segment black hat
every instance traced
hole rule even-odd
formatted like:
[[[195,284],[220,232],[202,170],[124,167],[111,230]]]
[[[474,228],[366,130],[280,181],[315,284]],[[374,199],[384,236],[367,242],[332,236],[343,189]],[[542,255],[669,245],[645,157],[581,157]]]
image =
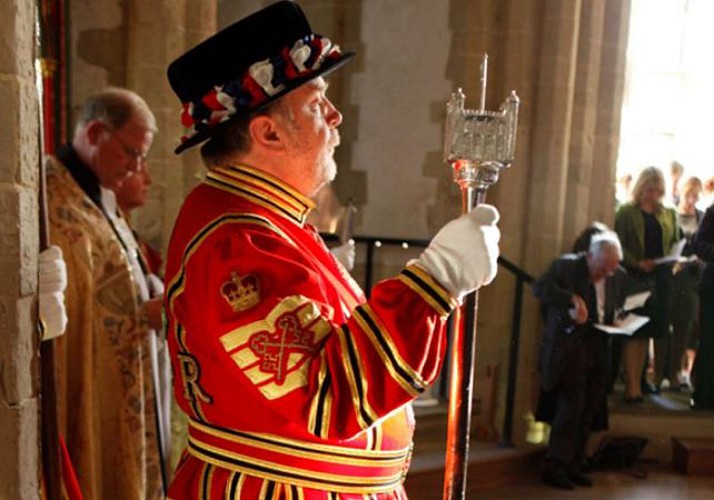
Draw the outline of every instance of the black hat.
[[[170,85],[183,104],[181,122],[189,131],[175,151],[177,154],[212,137],[223,125],[232,119],[255,111],[308,81],[337,69],[354,56],[354,52],[341,52],[339,47],[326,38],[313,32],[301,8],[294,2],[286,0],[271,5],[231,25],[190,50],[169,65],[168,74]]]

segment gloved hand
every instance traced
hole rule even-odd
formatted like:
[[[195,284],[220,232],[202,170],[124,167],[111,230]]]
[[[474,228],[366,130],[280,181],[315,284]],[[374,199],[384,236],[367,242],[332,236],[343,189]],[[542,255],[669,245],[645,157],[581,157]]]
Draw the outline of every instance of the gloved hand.
[[[497,270],[497,260],[499,253],[498,244],[500,237],[500,232],[496,225],[500,216],[494,206],[484,204],[478,206],[468,213],[446,224],[436,235],[421,256],[413,262],[426,271],[454,296],[460,300],[469,292],[489,283],[495,278]]]
[[[45,326],[41,340],[48,340],[63,334],[68,320],[64,303],[64,291],[67,285],[67,272],[61,249],[56,246],[51,246],[39,254],[38,265],[39,269],[38,286],[39,316]]]
[[[146,276],[147,285],[149,289],[150,297],[159,297],[163,295],[165,289],[163,281],[156,275],[151,273]]]
[[[354,240],[350,239],[345,243],[339,246],[335,247],[330,250],[337,260],[349,271],[353,269],[355,262],[355,257],[356,253],[355,248],[355,244]]]

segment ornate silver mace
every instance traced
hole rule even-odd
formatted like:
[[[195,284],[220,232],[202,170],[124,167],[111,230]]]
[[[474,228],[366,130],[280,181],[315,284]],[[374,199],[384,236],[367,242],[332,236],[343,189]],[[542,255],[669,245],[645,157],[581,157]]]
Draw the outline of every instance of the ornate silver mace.
[[[519,100],[514,90],[496,112],[485,111],[485,103],[487,76],[487,54],[483,55],[480,74],[480,105],[478,110],[465,110],[465,96],[461,89],[453,93],[447,107],[444,147],[444,158],[453,171],[453,178],[460,188],[462,195],[462,213],[466,213],[485,201],[488,188],[497,182],[501,170],[510,166],[514,158],[519,104]],[[477,326],[478,291],[468,294],[462,305],[456,312],[451,346],[447,441],[443,500],[465,499],[475,364]]]

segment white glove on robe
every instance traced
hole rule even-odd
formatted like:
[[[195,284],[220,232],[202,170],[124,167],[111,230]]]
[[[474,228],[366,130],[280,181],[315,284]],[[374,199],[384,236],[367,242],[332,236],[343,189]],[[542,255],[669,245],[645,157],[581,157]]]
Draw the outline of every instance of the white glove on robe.
[[[39,283],[38,288],[39,314],[41,319],[45,326],[41,340],[48,340],[63,334],[68,322],[64,300],[64,291],[67,285],[67,270],[61,249],[57,246],[51,246],[39,254],[38,265],[38,279]]]

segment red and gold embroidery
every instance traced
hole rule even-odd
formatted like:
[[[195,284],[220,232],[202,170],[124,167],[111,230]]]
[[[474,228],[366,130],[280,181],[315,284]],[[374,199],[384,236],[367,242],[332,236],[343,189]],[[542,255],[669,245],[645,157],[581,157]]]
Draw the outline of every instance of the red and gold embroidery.
[[[222,285],[221,290],[221,294],[232,308],[236,312],[245,311],[252,308],[259,303],[260,299],[258,280],[253,275],[239,276],[236,272],[231,272],[231,278]]]
[[[181,379],[184,387],[184,398],[190,401],[193,407],[197,408],[198,400],[208,404],[213,404],[213,398],[204,391],[199,382],[201,373],[199,365],[195,357],[190,354],[183,352],[178,352],[177,357],[180,362]]]
[[[268,399],[275,399],[307,384],[308,361],[317,354],[318,346],[332,328],[315,303],[302,296],[292,296],[284,299],[263,319],[238,328],[222,336],[220,341],[233,360]]]

